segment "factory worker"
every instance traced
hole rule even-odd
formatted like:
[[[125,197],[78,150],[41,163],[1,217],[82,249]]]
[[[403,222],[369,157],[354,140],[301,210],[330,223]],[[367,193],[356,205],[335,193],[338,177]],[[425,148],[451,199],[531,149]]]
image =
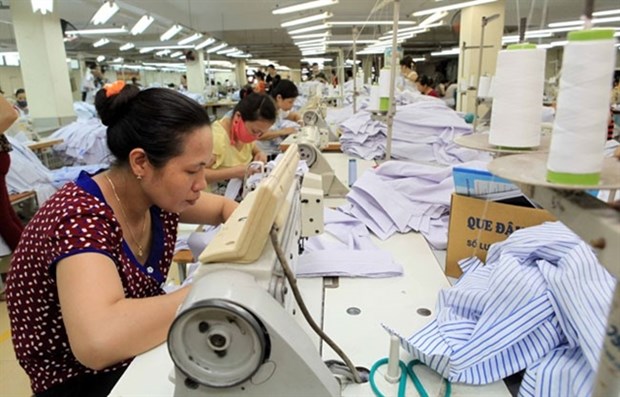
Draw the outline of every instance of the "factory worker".
[[[270,94],[275,102],[278,112],[277,120],[269,130],[259,138],[258,145],[262,151],[266,153],[268,157],[276,155],[280,152],[279,145],[287,136],[298,131],[299,128],[290,124],[301,122],[301,116],[297,113],[291,111],[295,101],[299,94],[298,90],[295,84],[289,80],[281,80],[271,89]],[[294,123],[286,123],[287,120]]]
[[[251,161],[267,162],[267,156],[256,144],[256,140],[266,133],[276,120],[276,106],[272,98],[265,94],[251,93],[240,100],[232,111],[212,125],[213,135],[213,156],[212,161],[205,173],[209,189],[213,192],[223,193],[229,180],[235,178],[243,179]]]
[[[204,193],[205,183],[204,170],[212,155],[212,135],[207,113],[200,105],[180,93],[164,88],[141,89],[119,81],[106,85],[96,95],[96,108],[103,124],[107,126],[107,144],[115,160],[110,169],[91,174],[82,172],[76,180],[68,183],[46,201],[26,227],[12,260],[7,286],[7,298],[13,345],[18,361],[28,375],[35,396],[107,396],[133,358],[164,342],[177,309],[187,295],[188,286],[166,295],[163,288],[173,256],[179,222],[203,224],[220,224],[230,216],[238,204],[219,196]]]
[[[424,95],[436,97],[438,98],[439,96],[437,92],[433,88],[433,80],[427,76],[425,75],[421,75],[418,79],[416,83],[418,91]]]

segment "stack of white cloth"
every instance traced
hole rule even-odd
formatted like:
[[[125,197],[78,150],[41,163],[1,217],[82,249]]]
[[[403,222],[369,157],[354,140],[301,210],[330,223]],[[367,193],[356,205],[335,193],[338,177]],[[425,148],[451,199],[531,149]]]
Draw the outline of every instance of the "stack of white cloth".
[[[447,107],[441,100],[424,98],[407,105],[397,107],[393,125],[392,155],[394,159],[410,160],[427,163],[454,164],[477,159],[489,159],[488,154],[460,147],[453,142],[454,138],[472,133],[472,127],[465,122],[455,111]],[[384,157],[387,138],[387,127],[385,123],[372,120],[369,112],[361,111],[339,125],[343,135],[340,139],[343,151],[348,154],[370,160]]]
[[[22,142],[10,136],[6,136],[14,149],[9,153],[11,158],[11,164],[6,179],[7,187],[10,194],[21,193],[35,190],[39,205],[42,205],[56,190],[53,174],[29,148]]]
[[[442,167],[399,161],[387,161],[377,168],[368,170],[355,182],[347,196],[348,203],[338,208],[363,222],[377,237],[384,240],[397,232],[406,233],[412,230],[422,233],[429,243],[437,249],[445,249],[447,245],[447,236],[451,195],[455,189],[452,174],[452,167]],[[477,169],[486,170],[486,162],[474,161],[459,166]]]
[[[395,262],[391,254],[379,248],[372,242],[368,229],[360,220],[338,211],[327,208],[324,211],[324,235],[310,237],[304,245],[305,251],[299,258],[296,268],[296,276],[301,277],[316,277],[331,276],[354,277],[369,277],[373,278],[386,277],[393,277],[402,275],[403,269],[401,265]]]
[[[62,158],[65,165],[70,165],[110,164],[112,157],[107,146],[106,135],[107,127],[102,124],[99,118],[94,117],[86,119],[80,119],[61,128],[51,135],[49,139],[62,139],[63,142],[54,146],[54,151]]]

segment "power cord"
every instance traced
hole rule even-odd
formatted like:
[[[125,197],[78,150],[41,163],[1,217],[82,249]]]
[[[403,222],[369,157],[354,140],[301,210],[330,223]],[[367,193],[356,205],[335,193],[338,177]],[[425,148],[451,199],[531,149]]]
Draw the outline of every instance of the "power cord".
[[[278,241],[277,229],[274,225],[270,232],[271,241],[279,261],[283,269],[285,275],[293,292],[296,301],[304,317],[315,333],[321,337],[338,355],[344,362],[348,368],[352,376],[355,383],[363,383],[363,382],[357,369],[349,358],[339,346],[319,327],[311,316],[304,302],[296,283],[296,279],[287,261],[283,250]]]

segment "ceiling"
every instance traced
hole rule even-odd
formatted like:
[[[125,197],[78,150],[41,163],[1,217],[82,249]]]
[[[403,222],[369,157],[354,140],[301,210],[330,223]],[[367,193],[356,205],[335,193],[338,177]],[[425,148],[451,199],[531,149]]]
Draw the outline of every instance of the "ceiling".
[[[148,13],[155,18],[155,22],[141,35],[107,35],[111,43],[99,48],[93,48],[92,43],[100,38],[96,36],[83,36],[65,44],[69,56],[81,51],[88,57],[103,55],[110,59],[121,55],[127,61],[154,61],[154,53],[140,54],[137,48],[162,44],[158,37],[176,22],[185,29],[171,41],[170,45],[193,32],[204,33],[249,53],[255,58],[269,59],[293,68],[298,68],[301,54],[285,29],[279,26],[284,21],[319,13],[317,9],[284,15],[274,15],[270,12],[275,8],[303,2],[296,0],[115,0],[121,9],[107,24],[96,28],[126,26],[129,30],[143,14]],[[506,0],[505,33],[516,34],[518,17],[531,16],[528,23],[530,30],[546,27],[547,23],[578,19],[583,7],[583,1],[569,0]],[[392,26],[378,26],[372,21],[393,19],[393,5],[387,0],[341,0],[338,4],[323,9],[333,13],[332,21],[355,20],[368,20],[358,39],[374,39],[389,30]],[[456,45],[458,37],[451,26],[459,17],[453,10],[443,20],[445,25],[410,39],[403,43],[405,53],[417,56],[423,56],[438,49]],[[94,28],[89,22],[104,0],[54,0],[54,12],[77,29]],[[15,50],[15,41],[12,29],[10,2],[29,0],[0,0],[0,51]],[[415,11],[462,2],[454,0],[401,0],[399,20],[404,21],[421,21],[409,16]],[[332,40],[352,40],[352,27],[332,27]],[[598,0],[595,5],[595,10],[604,10],[620,8],[619,0]],[[122,53],[117,48],[128,41],[134,42],[136,48]],[[384,2],[389,4],[370,15],[374,6]],[[213,54],[210,59],[235,59]],[[350,45],[342,45],[345,52],[350,54]],[[156,59],[166,61],[166,57]]]

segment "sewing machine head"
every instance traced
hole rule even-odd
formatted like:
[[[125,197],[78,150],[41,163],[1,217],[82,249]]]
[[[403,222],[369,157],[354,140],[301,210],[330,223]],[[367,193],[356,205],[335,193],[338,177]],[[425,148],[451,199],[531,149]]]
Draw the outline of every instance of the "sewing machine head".
[[[317,348],[293,316],[295,306],[290,287],[284,276],[273,245],[267,241],[272,225],[277,231],[278,243],[293,270],[298,257],[301,232],[302,190],[294,175],[300,154],[296,145],[292,145],[265,180],[244,199],[216,236],[199,257],[202,264],[194,278],[194,283],[169,331],[168,348],[175,365],[174,376],[175,396],[225,395],[230,396],[290,396],[293,389],[304,395],[340,396],[340,385],[322,361]]]

